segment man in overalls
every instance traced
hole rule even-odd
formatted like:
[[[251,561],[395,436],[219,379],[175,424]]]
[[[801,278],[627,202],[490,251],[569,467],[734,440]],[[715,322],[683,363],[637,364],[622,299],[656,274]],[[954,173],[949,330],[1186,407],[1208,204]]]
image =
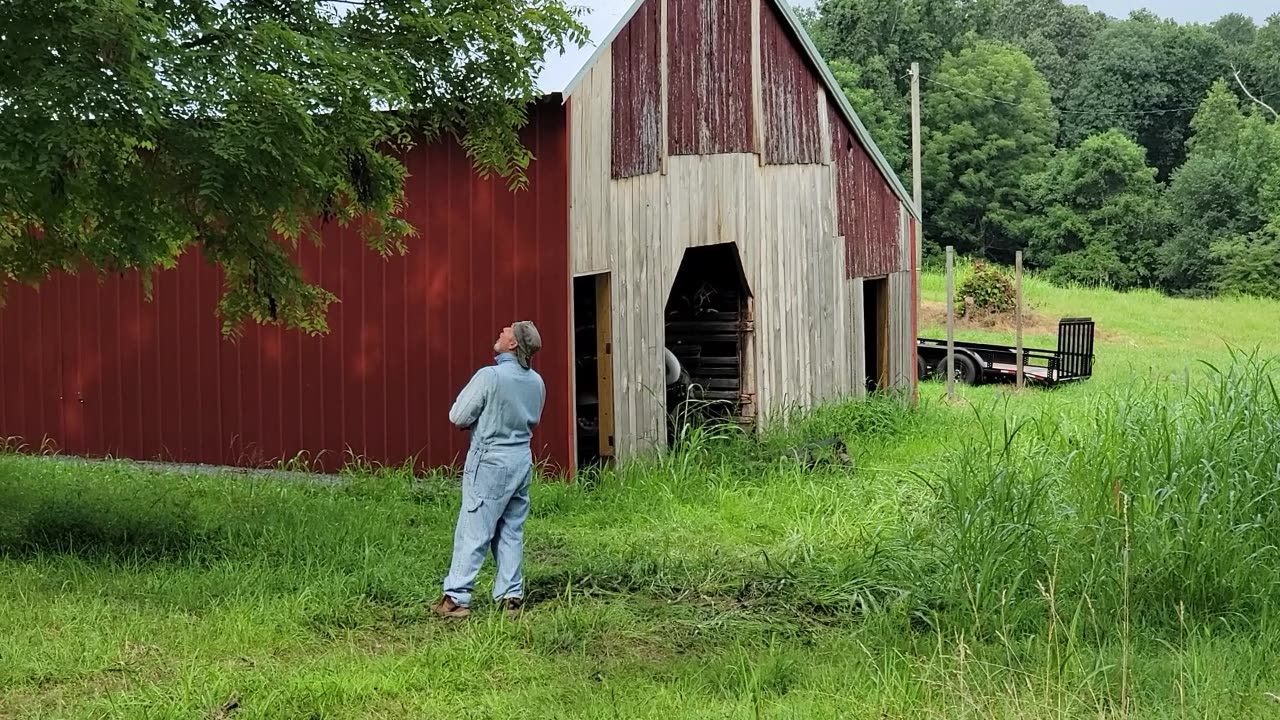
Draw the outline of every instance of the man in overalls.
[[[452,424],[470,431],[471,441],[463,472],[462,505],[456,527],[450,572],[444,581],[444,595],[432,610],[445,619],[469,617],[475,581],[488,551],[492,551],[497,566],[493,597],[509,617],[519,616],[523,601],[522,555],[523,551],[523,526],[529,511],[533,463],[530,437],[542,414],[546,392],[542,378],[530,368],[530,358],[542,347],[539,332],[532,322],[521,321],[503,329],[495,344],[496,364],[480,369],[462,391],[449,413]]]

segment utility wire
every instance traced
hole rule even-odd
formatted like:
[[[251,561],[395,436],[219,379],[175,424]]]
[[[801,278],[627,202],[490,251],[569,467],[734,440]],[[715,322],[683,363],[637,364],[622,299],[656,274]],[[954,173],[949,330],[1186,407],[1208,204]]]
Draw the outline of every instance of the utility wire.
[[[1199,109],[1199,105],[1164,109],[1129,111],[1098,111],[1056,110],[1061,114],[1100,116],[1133,116],[1152,115],[1194,111]],[[1020,107],[1021,103],[995,98],[951,85],[927,76],[921,75],[922,79],[931,84],[936,85],[995,103]],[[1280,95],[1280,92],[1275,92],[1260,96],[1260,99]]]

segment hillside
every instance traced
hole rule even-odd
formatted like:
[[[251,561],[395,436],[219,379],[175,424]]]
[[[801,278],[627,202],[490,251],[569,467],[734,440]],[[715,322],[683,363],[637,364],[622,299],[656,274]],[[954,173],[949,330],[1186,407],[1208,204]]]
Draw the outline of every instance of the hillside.
[[[1098,353],[1097,379],[1103,382],[1090,385],[1096,390],[1098,385],[1126,381],[1134,373],[1182,376],[1186,368],[1196,369],[1200,361],[1219,363],[1230,359],[1229,347],[1271,356],[1280,355],[1280,334],[1273,329],[1280,320],[1280,301],[1248,298],[1185,299],[1169,297],[1153,291],[1118,292],[1083,288],[1062,288],[1031,276],[1024,281],[1028,312],[1026,345],[1053,348],[1056,341],[1056,323],[1059,318],[1087,316],[1097,321]],[[922,336],[945,338],[945,275],[925,272],[921,281],[925,310],[919,330]],[[961,322],[956,336],[977,341],[1012,342],[1015,334],[1009,322],[993,328]],[[957,265],[957,286],[967,269]]]
[[[1098,375],[1088,383],[1054,392],[965,389],[966,403],[948,405],[937,382],[922,386],[920,408],[910,413],[886,400],[827,408],[755,443],[691,430],[684,451],[643,466],[535,488],[526,570],[532,607],[517,625],[486,609],[463,625],[442,625],[428,614],[447,561],[458,500],[454,480],[354,469],[340,487],[148,472],[126,464],[88,465],[9,455],[0,460],[0,718],[382,718],[386,717],[797,718],[1264,717],[1275,711],[1280,685],[1275,578],[1280,576],[1280,501],[1274,498],[1280,424],[1275,365],[1232,359],[1226,343],[1280,355],[1280,302],[1196,301],[1056,288],[1031,280],[1027,296],[1045,329],[1061,315],[1090,315],[1099,322]],[[801,464],[792,452],[835,432],[849,440],[857,467]],[[941,277],[925,277],[926,300],[941,302]],[[964,328],[962,337],[1009,338],[999,331]],[[1027,338],[1052,347],[1052,335]]]

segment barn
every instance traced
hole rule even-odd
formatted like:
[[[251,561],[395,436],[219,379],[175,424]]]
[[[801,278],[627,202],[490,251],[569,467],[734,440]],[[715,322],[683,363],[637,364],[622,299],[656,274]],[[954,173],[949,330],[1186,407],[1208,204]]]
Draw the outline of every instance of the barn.
[[[909,197],[847,102],[791,9],[779,0],[590,0],[590,44],[549,59],[538,80],[545,95],[530,108],[524,140],[535,156],[526,190],[510,192],[500,179],[478,179],[461,148],[450,139],[409,151],[406,218],[421,230],[408,255],[383,260],[339,227],[328,227],[321,247],[303,246],[298,257],[306,275],[338,295],[326,337],[311,337],[274,327],[249,327],[237,341],[224,340],[215,310],[221,274],[193,251],[157,277],[151,302],[144,300],[138,276],[58,275],[36,288],[12,286],[0,315],[0,436],[9,444],[75,454],[256,467],[294,460],[329,471],[350,461],[435,466],[457,462],[468,439],[447,423],[449,404],[476,368],[490,362],[495,332],[518,318],[538,323],[546,346],[535,362],[548,386],[547,406],[534,445],[540,459],[563,471],[600,458],[627,458],[665,445],[675,407],[695,407],[759,427],[792,410],[881,389],[914,388],[916,215]]]

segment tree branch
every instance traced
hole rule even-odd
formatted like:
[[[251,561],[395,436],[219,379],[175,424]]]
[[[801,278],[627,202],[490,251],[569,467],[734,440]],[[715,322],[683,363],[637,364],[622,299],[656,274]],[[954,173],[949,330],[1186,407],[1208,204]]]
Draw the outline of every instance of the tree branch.
[[[1250,99],[1270,112],[1274,118],[1280,119],[1280,113],[1257,97],[1249,90],[1241,79],[1239,71],[1233,66],[1233,74],[1239,86]]]

